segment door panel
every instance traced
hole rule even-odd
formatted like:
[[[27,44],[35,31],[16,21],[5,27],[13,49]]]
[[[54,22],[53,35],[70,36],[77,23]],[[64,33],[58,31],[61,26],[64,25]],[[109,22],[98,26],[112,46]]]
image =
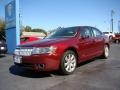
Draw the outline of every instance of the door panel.
[[[80,30],[80,34],[79,45],[79,52],[80,60],[83,61],[87,60],[92,58],[94,53],[94,38],[92,36],[92,32],[91,34],[90,28],[83,28],[83,30]],[[88,36],[90,37],[87,37]]]
[[[90,39],[82,40],[79,42],[79,48],[80,54],[79,52],[80,58],[80,60],[85,60],[89,59],[93,56],[94,48],[93,49],[94,42],[92,38],[88,38]]]
[[[96,28],[92,28],[94,34],[95,48],[95,53],[96,55],[100,55],[103,51],[104,45],[104,38],[102,37],[102,33],[98,30]]]

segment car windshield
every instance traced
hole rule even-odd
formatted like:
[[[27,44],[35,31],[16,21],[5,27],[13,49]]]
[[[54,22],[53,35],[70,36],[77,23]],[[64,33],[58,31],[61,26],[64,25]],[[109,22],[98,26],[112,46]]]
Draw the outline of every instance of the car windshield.
[[[47,37],[45,38],[53,38],[66,37],[71,37],[75,36],[75,35],[77,32],[77,27],[71,27],[69,28],[62,28],[58,29],[51,34]]]

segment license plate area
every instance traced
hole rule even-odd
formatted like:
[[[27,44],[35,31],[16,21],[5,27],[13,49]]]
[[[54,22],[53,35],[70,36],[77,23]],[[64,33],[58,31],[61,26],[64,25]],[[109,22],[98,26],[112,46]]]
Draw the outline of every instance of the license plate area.
[[[22,56],[20,56],[16,55],[15,57],[14,55],[14,62],[17,63],[22,63]]]

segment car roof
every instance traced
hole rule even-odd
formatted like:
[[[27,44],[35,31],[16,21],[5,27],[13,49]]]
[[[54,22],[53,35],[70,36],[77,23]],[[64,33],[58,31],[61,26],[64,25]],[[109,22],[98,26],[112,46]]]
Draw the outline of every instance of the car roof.
[[[88,27],[95,28],[97,27],[89,26],[75,26],[71,27],[65,27],[66,28],[83,28]],[[64,27],[63,27],[63,28],[64,28]]]

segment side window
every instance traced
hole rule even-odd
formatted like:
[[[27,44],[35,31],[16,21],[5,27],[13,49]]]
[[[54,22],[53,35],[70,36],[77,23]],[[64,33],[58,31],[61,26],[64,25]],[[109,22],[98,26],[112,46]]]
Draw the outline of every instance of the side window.
[[[92,28],[93,32],[95,37],[103,35],[102,34],[102,32],[101,32],[95,28]]]
[[[92,28],[84,28],[85,36],[93,37],[92,36],[92,34],[90,29]]]
[[[84,27],[83,30],[80,30],[80,35],[84,37],[92,37],[93,35],[91,31],[91,28],[87,27]]]

